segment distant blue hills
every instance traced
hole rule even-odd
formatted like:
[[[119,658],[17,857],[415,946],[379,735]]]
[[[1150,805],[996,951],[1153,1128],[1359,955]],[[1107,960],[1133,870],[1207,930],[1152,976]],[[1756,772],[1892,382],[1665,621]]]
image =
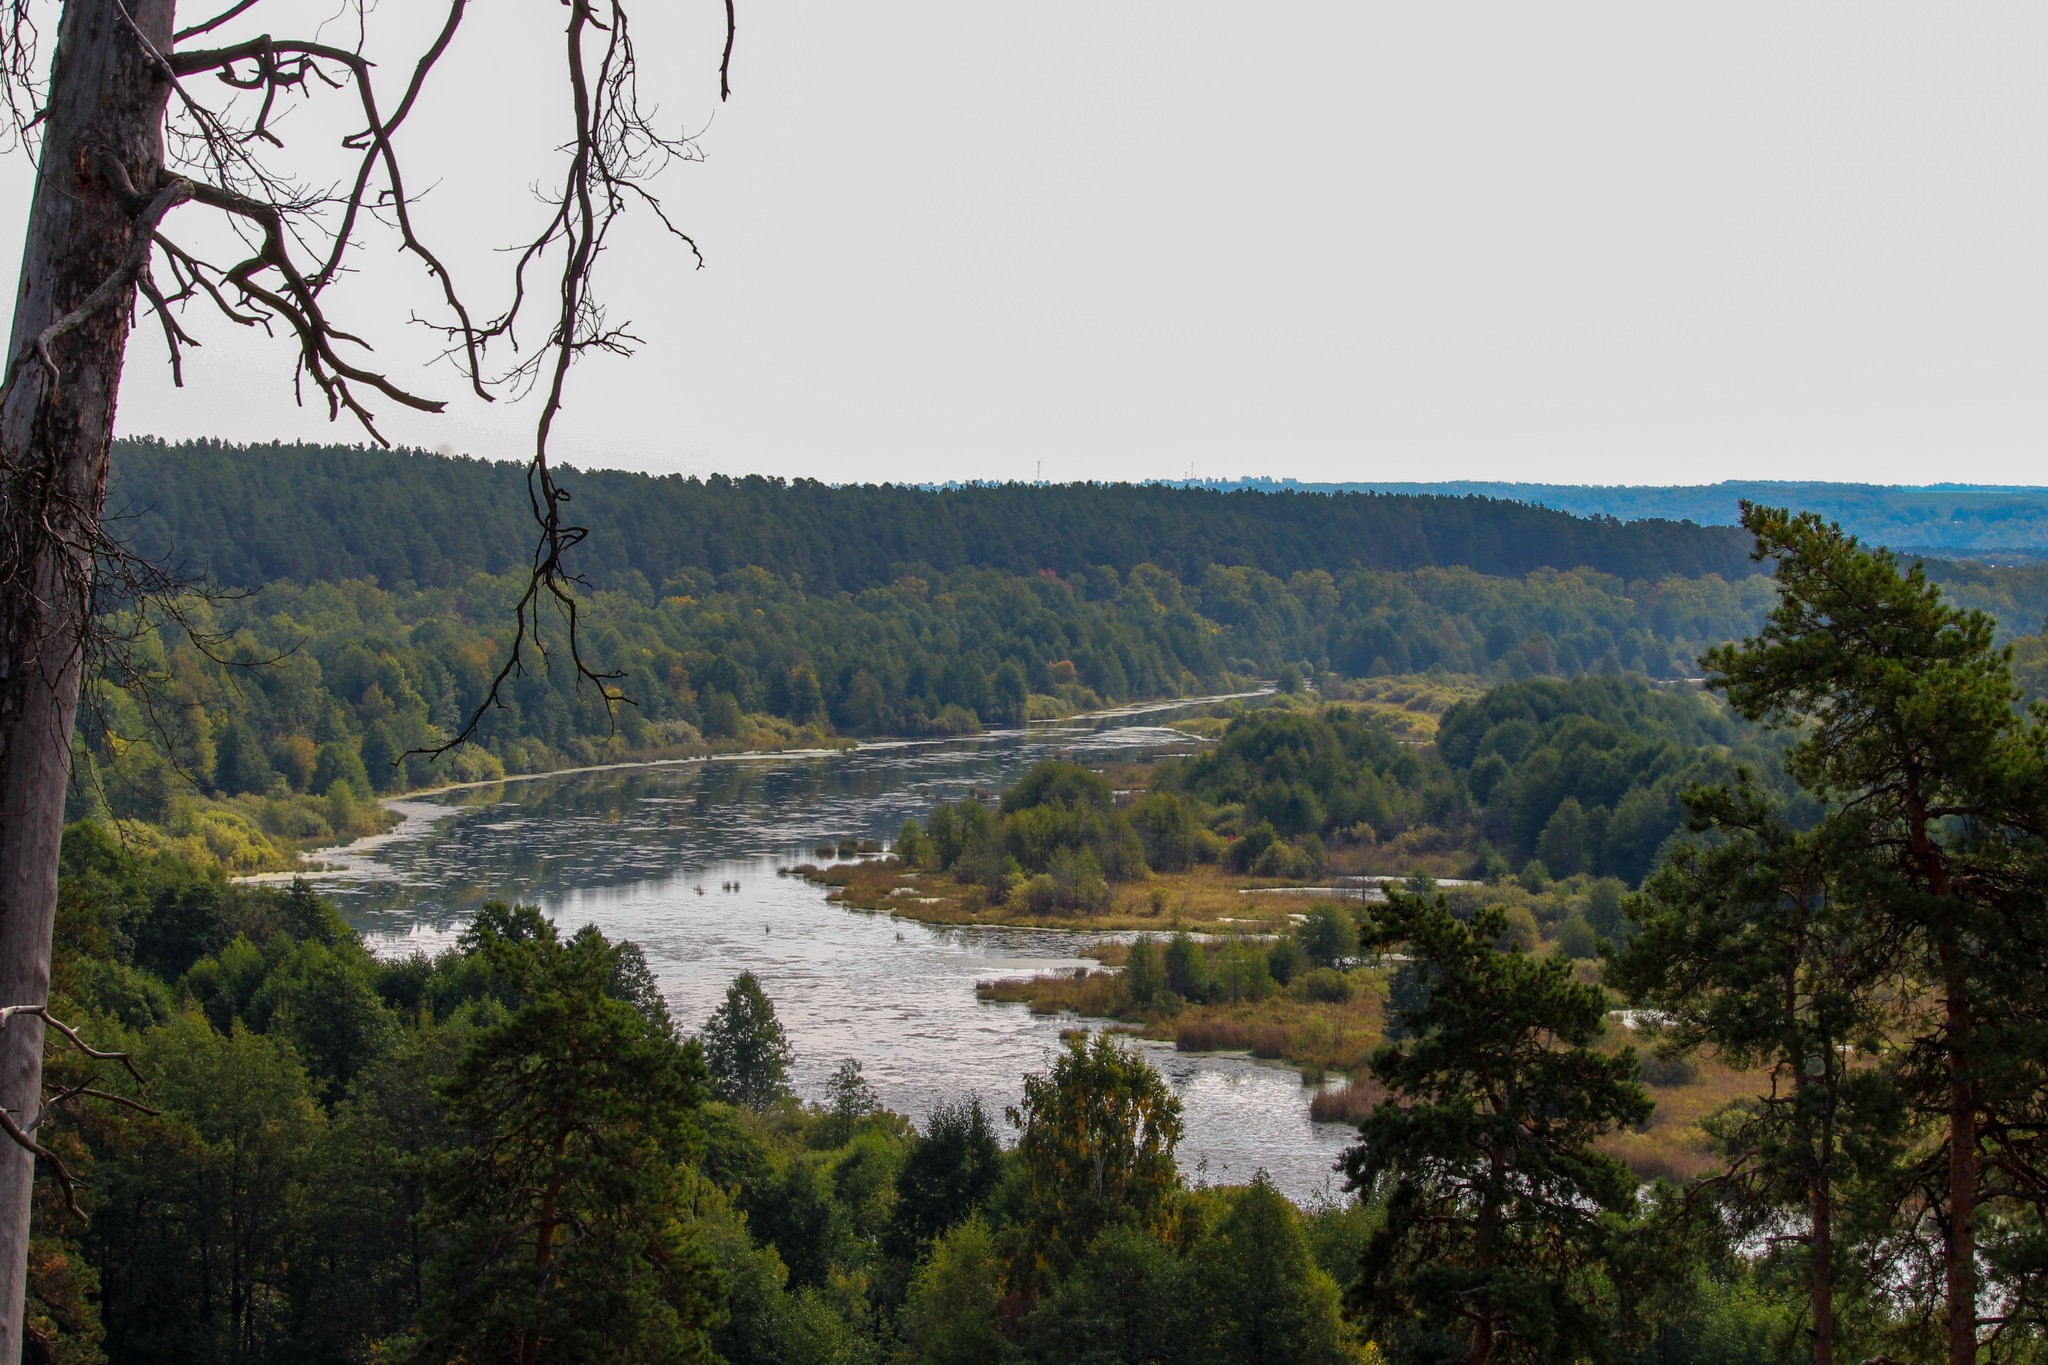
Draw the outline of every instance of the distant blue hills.
[[[1467,481],[1318,483],[1283,479],[1251,478],[1225,481],[1199,480],[1190,485],[1222,490],[1463,495],[1520,502],[1586,516],[1609,516],[1628,521],[1651,519],[1685,520],[1702,525],[1735,525],[1742,500],[1817,512],[1869,543],[1948,557],[2036,559],[2048,557],[2048,487],[2002,486],[1943,483],[1915,486],[1793,481],[1727,481],[1706,485],[1640,486]]]

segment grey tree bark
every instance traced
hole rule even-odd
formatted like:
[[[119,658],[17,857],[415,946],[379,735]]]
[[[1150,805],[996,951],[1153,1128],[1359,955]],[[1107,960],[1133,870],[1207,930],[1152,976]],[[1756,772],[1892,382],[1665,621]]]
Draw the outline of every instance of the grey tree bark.
[[[174,1],[118,0],[68,0],[62,10],[9,350],[9,382],[0,407],[0,1004],[47,1004],[59,849],[90,596],[118,387],[135,286],[125,263],[150,230],[134,192],[151,193],[163,164],[162,130],[171,81],[156,56],[172,44]],[[14,1142],[0,1142],[0,1365],[13,1365],[22,1351],[34,1159]],[[18,1015],[0,1034],[0,1103],[25,1126],[34,1120],[41,1101],[43,1021]],[[108,307],[94,299],[111,284],[118,295]]]

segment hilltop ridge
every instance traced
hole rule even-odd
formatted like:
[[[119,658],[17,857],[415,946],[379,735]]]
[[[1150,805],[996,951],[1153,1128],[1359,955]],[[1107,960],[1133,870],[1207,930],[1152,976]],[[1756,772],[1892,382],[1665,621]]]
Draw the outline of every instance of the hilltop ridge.
[[[941,489],[713,475],[704,479],[565,468],[573,515],[593,533],[577,551],[579,569],[602,586],[635,572],[656,588],[678,572],[764,566],[800,578],[808,591],[861,591],[902,577],[975,568],[1070,574],[1107,566],[1121,573],[1146,562],[1187,578],[1214,564],[1256,567],[1274,575],[1459,566],[1498,576],[1586,567],[1629,581],[1712,574],[1738,579],[1755,572],[1740,530],[1655,520],[1622,522],[1467,495],[1364,493],[1335,497],[1129,484],[980,484]],[[476,570],[501,573],[523,563],[532,537],[522,466],[470,458],[349,446],[260,445],[127,439],[116,444],[110,505],[126,512],[118,533],[144,555],[188,564],[231,586],[360,578],[440,587]]]
[[[1734,526],[1743,500],[1818,512],[1865,542],[1904,551],[1949,556],[1998,556],[2033,558],[2048,552],[2048,487],[1946,483],[1906,486],[1824,481],[1730,480],[1698,485],[1609,485],[1479,481],[1402,482],[1398,481],[1317,482],[1253,477],[1236,480],[1177,481],[1173,486],[1218,490],[1340,494],[1365,492],[1411,496],[1472,496],[1516,502],[1583,516],[1691,521],[1702,526]]]

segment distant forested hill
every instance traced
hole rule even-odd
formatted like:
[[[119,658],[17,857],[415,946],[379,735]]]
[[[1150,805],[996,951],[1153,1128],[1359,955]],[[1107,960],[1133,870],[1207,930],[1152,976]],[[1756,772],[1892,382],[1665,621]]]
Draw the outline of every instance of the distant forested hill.
[[[1373,492],[1412,496],[1472,496],[1515,501],[1589,517],[1685,519],[1706,526],[1735,525],[1741,500],[1818,512],[1868,543],[1944,555],[2018,551],[2048,554],[2048,488],[1943,484],[1913,487],[1821,482],[1731,481],[1695,486],[1615,486],[1490,482],[1388,483],[1301,483],[1291,480],[1248,479],[1229,483],[1207,482],[1198,486],[1217,491]]]
[[[766,479],[656,477],[613,471],[568,471],[576,518],[594,531],[578,565],[600,585],[631,586],[620,576],[631,569],[655,589],[685,570],[721,573],[756,565],[801,582],[806,591],[862,591],[911,573],[942,574],[973,568],[1066,575],[1106,566],[1123,574],[1145,562],[1192,580],[1213,564],[1253,566],[1273,575],[1462,566],[1490,575],[1521,576],[1536,570],[1589,568],[1629,581],[1751,573],[1745,536],[1734,530],[1655,521],[1623,523],[1471,496],[1230,492],[1135,485],[979,485],[938,490],[872,485],[841,487]],[[251,446],[128,440],[117,443],[112,506],[130,512],[120,532],[145,555],[186,562],[231,585],[364,579],[429,588],[456,582],[473,570],[500,573],[522,563],[532,540],[523,475],[517,465],[421,453],[300,445]]]
[[[186,602],[183,617],[141,629],[130,660],[141,698],[96,681],[79,740],[95,780],[79,786],[76,811],[144,819],[229,866],[261,866],[276,853],[264,840],[336,837],[361,823],[360,798],[411,786],[716,744],[805,745],[836,735],[954,734],[1131,699],[1226,689],[1288,669],[1354,678],[1439,672],[1492,681],[1631,674],[1667,681],[1696,675],[1702,650],[1754,631],[1775,597],[1737,529],[1597,519],[1471,496],[1236,492],[1119,485],[914,488],[571,472],[576,514],[595,532],[584,550],[583,640],[596,666],[617,670],[634,704],[613,718],[564,666],[516,675],[453,768],[418,754],[460,730],[503,658],[529,536],[522,471],[514,465],[354,448],[121,443],[114,499],[135,548],[262,592]],[[1937,563],[1929,569],[1953,598],[1998,615],[2030,695],[2048,693],[2048,644],[2033,634],[2048,611],[2048,567]],[[275,660],[274,666],[229,670],[222,659]]]

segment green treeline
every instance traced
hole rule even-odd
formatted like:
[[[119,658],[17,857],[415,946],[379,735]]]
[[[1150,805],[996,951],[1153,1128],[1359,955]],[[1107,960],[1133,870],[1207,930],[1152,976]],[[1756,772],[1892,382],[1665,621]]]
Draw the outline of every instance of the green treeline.
[[[1757,628],[1776,591],[1732,540],[1682,524],[1595,522],[1488,500],[1213,492],[1159,487],[832,488],[762,479],[700,481],[599,472],[574,476],[592,529],[584,642],[596,667],[617,670],[630,702],[614,718],[565,666],[515,675],[474,747],[434,763],[421,754],[460,729],[505,657],[525,533],[517,469],[485,462],[342,448],[135,442],[120,447],[124,532],[138,549],[260,592],[184,603],[188,625],[154,624],[82,712],[73,817],[112,815],[149,824],[185,854],[243,869],[282,865],[293,846],[370,832],[384,818],[369,798],[397,790],[639,756],[816,744],[840,736],[957,734],[1134,699],[1231,689],[1273,675],[1372,677],[1438,671],[1492,681],[1630,674],[1669,680],[1695,675],[1702,652]],[[1551,845],[1559,863],[1638,877],[1682,779],[1675,776],[1625,810],[1620,789],[1581,802],[1586,829],[1566,817]],[[1957,600],[1992,611],[2013,635],[2048,612],[2048,572],[1947,565],[1939,570]],[[1487,834],[1518,867],[1536,855],[1531,796]],[[2039,639],[2022,638],[2019,673],[2035,689],[2048,674]],[[1489,806],[1493,755],[1481,755],[1473,798]],[[1382,826],[1370,799],[1349,824]]]
[[[1352,1079],[1378,1088],[1342,1161],[1343,1195],[1304,1212],[1269,1186],[1191,1186],[1179,1169],[1180,1099],[1135,1049],[1113,1035],[1071,1036],[999,1119],[967,1095],[915,1126],[884,1110],[850,1058],[811,1105],[788,1093],[789,1046],[761,983],[743,974],[693,1038],[675,1024],[639,951],[588,928],[567,934],[530,908],[489,905],[440,956],[379,961],[307,890],[245,887],[80,823],[64,845],[52,1010],[97,1043],[129,1052],[148,1085],[53,1045],[50,1079],[71,1098],[46,1123],[29,1307],[37,1361],[683,1361],[1524,1362],[2039,1361],[2048,1351],[2048,1169],[2038,1144],[2048,1065],[2040,950],[2048,935],[2048,723],[2020,699],[1992,621],[1815,520],[1757,512],[1750,529],[1777,554],[1783,597],[1756,635],[1707,657],[1710,685],[1745,723],[1779,733],[1764,786],[1740,766],[1701,769],[1681,800],[1689,832],[1666,843],[1598,967],[1520,935],[1504,902],[1397,889],[1353,916],[1322,908],[1286,937],[1305,966],[1364,957],[1387,967],[1384,1037]],[[1567,791],[1589,818],[1619,770],[1569,763],[1589,725],[1651,729],[1619,762],[1652,787],[1704,752],[1732,758],[1747,741],[1700,698],[1595,679],[1516,684],[1445,718],[1451,755],[1423,761],[1349,733],[1342,712],[1256,717],[1181,770],[1197,853],[1243,844],[1208,823],[1255,798],[1311,824],[1393,776],[1470,804],[1472,773],[1499,756],[1492,789]],[[952,807],[905,842],[1129,878],[1144,876],[1150,821],[1085,769],[1050,763],[994,808]],[[1639,1183],[1611,1149],[1653,1114],[1621,1002],[1665,1061],[1699,1049],[1740,1068],[1703,1124],[1715,1167],[1684,1186]],[[1195,957],[1186,937],[1126,968],[1177,994],[1176,974],[1252,962],[1250,943]]]
[[[989,903],[1047,910],[1091,910],[1108,903],[1108,885],[1211,862],[1258,876],[1311,879],[1334,863],[1365,872],[1380,854],[1458,851],[1462,870],[1483,881],[1515,872],[1534,886],[1582,875],[1638,883],[1687,823],[1683,794],[1695,787],[1733,781],[1740,772],[1776,773],[1783,744],[1691,687],[1660,688],[1637,677],[1509,682],[1445,712],[1435,746],[1402,744],[1368,713],[1346,706],[1253,709],[1233,720],[1212,749],[1159,765],[1143,798],[1119,807],[1104,778],[1067,762],[1041,762],[993,808],[973,799],[938,807],[922,827],[911,822],[898,842],[898,854],[981,887]],[[1793,798],[1802,819],[1813,818],[1813,803]]]
[[[1582,515],[1694,521],[1702,525],[1736,525],[1742,501],[1812,510],[1868,543],[1887,546],[1902,552],[1944,555],[2048,548],[2048,498],[2039,487],[1956,484],[1902,486],[1829,482],[1730,480],[1704,485],[1575,485],[1472,481],[1438,482],[1318,483],[1250,478],[1208,486],[1312,492],[1372,492],[1510,499]]]
[[[1780,771],[1781,740],[1734,716],[1712,696],[1686,688],[1661,688],[1623,677],[1564,682],[1535,681],[1502,687],[1448,710],[1439,731],[1436,754],[1460,779],[1480,835],[1519,871],[1533,858],[1546,876],[1610,875],[1634,884],[1648,873],[1669,839],[1685,827],[1684,794],[1695,787],[1730,782],[1743,770],[1786,790]],[[1798,811],[1810,814],[1812,804],[1786,793]]]
[[[1319,715],[1250,713],[1211,750],[1163,768],[1155,785],[1195,795],[1244,833],[1262,821],[1283,837],[1317,834],[1329,849],[1387,843],[1418,849],[1449,847],[1471,850],[1470,874],[1482,879],[1535,870],[1537,881],[1585,874],[1636,883],[1649,871],[1666,842],[1686,825],[1680,797],[1692,786],[1731,779],[1739,768],[1775,772],[1778,742],[1732,716],[1714,699],[1688,686],[1663,687],[1629,676],[1510,682],[1445,711],[1434,747],[1402,746],[1368,716],[1334,707]]]
[[[929,578],[972,567],[1069,576],[1106,565],[1121,574],[1148,562],[1186,580],[1214,564],[1257,566],[1274,575],[1455,566],[1517,578],[1540,568],[1588,568],[1628,580],[1750,572],[1740,532],[1673,522],[1619,523],[1482,498],[1233,494],[1135,485],[973,485],[935,490],[881,485],[834,487],[807,480],[658,477],[614,471],[564,471],[576,518],[593,531],[574,564],[600,586],[619,586],[630,573],[655,586],[692,569],[718,575],[756,565],[799,579],[811,593],[861,592],[910,573]],[[117,442],[111,506],[131,509],[122,533],[140,552],[185,561],[231,586],[365,579],[430,587],[459,584],[473,572],[502,573],[524,564],[531,536],[524,472],[518,464],[351,447],[143,441]]]
[[[95,688],[84,718],[74,818],[105,812],[166,827],[235,866],[259,866],[265,838],[310,839],[357,831],[355,805],[328,799],[342,781],[358,803],[379,792],[716,744],[786,747],[834,735],[957,734],[1116,701],[1241,687],[1301,660],[1351,675],[1434,670],[1497,677],[1630,671],[1682,676],[1700,650],[1752,627],[1769,600],[1766,581],[1677,580],[1633,587],[1582,571],[1493,580],[1464,569],[1276,578],[1254,569],[1213,567],[1192,583],[1142,564],[1125,576],[1105,568],[1072,579],[975,569],[932,581],[909,576],[855,595],[816,595],[761,569],[682,574],[658,592],[597,591],[587,603],[585,644],[600,665],[620,670],[628,697],[615,722],[567,667],[533,668],[512,680],[501,708],[487,712],[479,745],[437,763],[418,753],[458,730],[501,661],[519,580],[473,576],[456,587],[391,591],[363,582],[274,585],[253,596],[189,606],[199,641],[168,625],[144,635],[126,676]],[[229,805],[195,805],[193,791]]]
[[[593,470],[566,473],[578,519],[592,531],[573,564],[596,586],[645,595],[682,576],[761,568],[820,598],[888,586],[907,576],[935,582],[974,568],[1084,582],[1108,568],[1118,579],[1147,564],[1192,587],[1217,566],[1255,569],[1276,578],[1466,569],[1487,579],[1525,580],[1548,569],[1616,580],[1639,607],[1598,617],[1613,639],[1543,672],[1587,669],[1632,629],[1672,641],[1700,622],[1683,601],[1661,606],[1646,594],[1676,580],[1741,581],[1769,571],[1748,557],[1749,542],[1735,527],[1577,515],[1500,498],[1416,493],[1236,491],[1151,485],[972,485],[939,489],[712,476],[702,479]],[[402,588],[460,587],[478,573],[496,577],[523,567],[532,541],[523,471],[517,464],[357,447],[167,443],[144,437],[116,442],[110,501],[119,535],[137,552],[238,588],[361,580]],[[1933,562],[1929,573],[1958,603],[1992,612],[2008,635],[2035,633],[2048,616],[2048,566]],[[1493,660],[1505,654],[1498,630],[1520,626],[1515,645],[1543,633],[1559,645],[1579,626],[1570,620],[1502,621],[1487,595],[1453,585],[1417,589],[1447,611],[1473,614]],[[1330,665],[1357,676],[1370,672],[1370,652],[1358,666]],[[1391,671],[1427,668],[1386,655]]]
[[[941,868],[978,887],[989,903],[1027,907],[1038,914],[1056,910],[1099,910],[1109,903],[1109,883],[1141,880],[1161,854],[1137,833],[1152,806],[1130,813],[1117,809],[1110,787],[1101,776],[1070,762],[1048,761],[1036,765],[1003,799],[997,811],[974,799],[936,807],[922,829],[916,821],[906,822],[894,852],[907,863]]]

